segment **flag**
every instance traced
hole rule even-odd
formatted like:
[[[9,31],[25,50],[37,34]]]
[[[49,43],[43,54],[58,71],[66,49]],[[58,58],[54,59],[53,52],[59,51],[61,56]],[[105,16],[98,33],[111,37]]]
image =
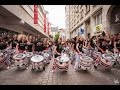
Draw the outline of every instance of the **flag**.
[[[44,32],[46,32],[46,13],[44,13]]]
[[[38,6],[36,5],[34,5],[34,24],[38,24]]]

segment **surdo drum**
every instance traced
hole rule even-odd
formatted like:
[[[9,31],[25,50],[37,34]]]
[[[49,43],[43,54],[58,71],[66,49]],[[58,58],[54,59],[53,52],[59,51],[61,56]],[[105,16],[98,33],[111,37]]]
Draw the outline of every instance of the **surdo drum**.
[[[25,53],[26,57],[26,58],[29,62],[30,64],[30,60],[33,55],[33,52],[27,52]]]
[[[111,69],[113,64],[114,64],[114,59],[112,55],[102,54],[102,57],[99,64],[103,67],[107,69]]]
[[[44,58],[44,62],[45,64],[49,64],[51,59],[49,53],[47,51],[43,51],[42,54]]]
[[[26,55],[22,53],[18,53],[20,54],[15,54],[13,57],[15,61],[15,65],[18,69],[22,68],[27,69],[29,61],[25,59]]]
[[[114,57],[112,53],[111,54],[109,53],[106,53],[102,54],[102,55],[100,60],[98,60],[98,64],[95,65],[97,69],[98,65],[99,66],[105,69],[109,69],[109,71],[112,67],[115,61]]]
[[[67,55],[66,54],[62,54],[62,55],[56,58],[54,64],[53,69],[57,69],[56,68],[60,69],[64,71],[68,71],[69,63],[69,59]]]
[[[44,72],[45,68],[44,61],[44,57],[41,55],[33,55],[31,59],[32,65],[32,69],[30,70],[43,70]]]
[[[101,53],[96,51],[93,51],[93,58],[96,59],[101,57]]]
[[[0,68],[6,67],[5,66],[4,58],[3,55],[4,55],[1,51],[0,53]]]
[[[93,64],[93,59],[85,55],[82,55],[80,58],[80,67],[82,70],[86,70],[90,69]]]

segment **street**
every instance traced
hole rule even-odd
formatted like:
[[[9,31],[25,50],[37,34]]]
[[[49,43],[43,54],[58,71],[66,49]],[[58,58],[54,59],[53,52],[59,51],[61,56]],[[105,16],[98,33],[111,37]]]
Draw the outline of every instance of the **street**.
[[[31,67],[30,65],[28,70],[17,70],[14,66],[12,67],[8,70],[1,70],[0,73],[0,85],[115,85],[114,80],[115,79],[116,81],[116,79],[120,80],[120,69],[115,69],[114,67],[111,71],[99,70],[95,70],[93,67],[87,72],[81,70],[79,71],[74,71],[73,65],[70,65],[69,68],[68,72],[62,72],[58,70],[54,71],[56,72],[50,72],[52,71],[52,67],[51,69],[53,63],[53,59],[50,64],[46,66],[46,70],[41,72],[33,72],[31,71]]]

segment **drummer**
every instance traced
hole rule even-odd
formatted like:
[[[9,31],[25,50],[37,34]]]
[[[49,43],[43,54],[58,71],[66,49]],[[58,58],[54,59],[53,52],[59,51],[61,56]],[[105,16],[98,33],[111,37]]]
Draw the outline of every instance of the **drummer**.
[[[96,45],[96,40],[97,42],[96,37],[97,36],[93,36],[90,40],[88,44],[89,49],[95,49]]]
[[[109,37],[107,37],[105,33],[102,33],[102,37],[99,39],[98,44],[95,45],[97,46],[99,52],[101,52],[102,54],[104,54],[106,50],[109,50],[110,51],[109,47],[111,45],[111,42],[110,40]],[[103,38],[102,38],[103,37]]]
[[[80,55],[83,51],[82,52],[83,43],[84,41],[82,36],[77,36],[76,38],[75,51],[76,49],[75,58],[75,63],[74,70],[76,71],[77,70],[80,59]]]
[[[23,53],[26,49],[27,43],[26,36],[25,35],[21,35],[17,37],[20,38],[17,40],[19,40],[16,46],[16,48],[18,52],[19,53]]]
[[[49,40],[46,38],[44,38],[43,41],[43,50],[48,50],[49,48]]]
[[[15,35],[14,35],[12,40],[10,44],[11,48],[14,49],[15,49],[18,42],[17,37],[19,36]]]
[[[56,40],[53,46],[53,50],[54,56],[55,57],[52,69],[52,71],[53,73],[55,68],[56,62],[56,58],[61,55],[63,49],[62,44],[62,38],[58,38],[58,40]]]
[[[7,48],[7,44],[5,39],[1,38],[0,41],[0,50],[3,51]],[[5,62],[7,66],[7,69],[11,68],[10,67],[10,61],[8,57],[7,59],[4,55],[5,59]],[[5,54],[6,54],[6,53],[5,52]]]
[[[7,44],[3,38],[1,36],[0,41],[0,50],[5,50],[7,48]]]
[[[35,42],[34,40],[34,47],[33,45],[34,51],[35,53],[39,53],[43,51],[43,43],[42,39],[38,38],[39,39],[36,38]]]
[[[117,37],[114,41],[114,52],[120,52],[120,33],[118,33]]]
[[[60,55],[61,55],[63,49],[62,46],[62,38],[59,38],[55,43],[54,49],[55,57],[56,58]]]
[[[35,51],[33,50],[34,48],[33,49],[34,44],[33,41],[33,37],[31,36],[29,36],[27,41],[26,50],[26,51],[31,52]]]

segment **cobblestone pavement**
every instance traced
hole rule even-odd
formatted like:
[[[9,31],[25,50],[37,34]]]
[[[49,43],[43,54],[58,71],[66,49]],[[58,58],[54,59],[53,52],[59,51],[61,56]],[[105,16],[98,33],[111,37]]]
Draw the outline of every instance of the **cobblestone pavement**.
[[[46,66],[46,70],[41,72],[32,72],[31,69],[31,65],[28,70],[26,70],[18,71],[14,66],[12,67],[8,70],[1,70],[0,73],[0,85],[115,85],[114,80],[115,79],[116,79],[120,80],[120,69],[115,69],[114,67],[111,71],[99,70],[95,70],[93,67],[87,72],[79,70],[81,71],[74,71],[73,66],[74,65],[70,65],[69,68],[68,72],[62,72],[58,70],[57,69],[54,73],[50,71],[53,69],[51,68],[53,63],[53,59],[50,64]]]

